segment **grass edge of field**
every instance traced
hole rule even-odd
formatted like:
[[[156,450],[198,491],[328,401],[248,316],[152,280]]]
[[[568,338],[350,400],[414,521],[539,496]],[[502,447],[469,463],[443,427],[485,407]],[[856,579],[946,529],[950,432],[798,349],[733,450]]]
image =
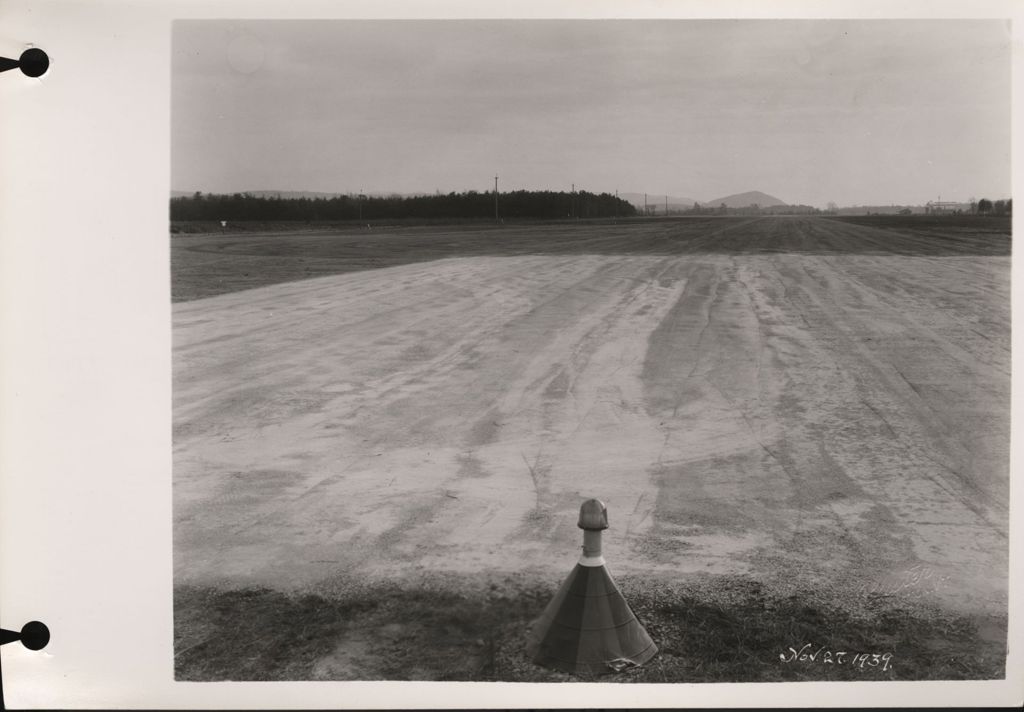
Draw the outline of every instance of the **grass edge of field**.
[[[705,576],[681,582],[652,581],[641,577],[624,577],[618,582],[630,605],[660,649],[658,655],[644,667],[597,677],[570,675],[535,666],[525,654],[527,631],[553,594],[557,582],[527,584],[512,577],[484,586],[452,579],[408,585],[377,583],[343,587],[330,593],[285,592],[264,588],[221,589],[178,585],[175,590],[175,677],[179,680],[429,680],[531,682],[601,681],[608,682],[736,682],[886,680],[985,680],[1005,677],[1006,619],[950,611],[909,596],[780,588],[743,576]],[[824,658],[785,660],[805,645],[834,653],[892,655],[890,665],[825,663]]]

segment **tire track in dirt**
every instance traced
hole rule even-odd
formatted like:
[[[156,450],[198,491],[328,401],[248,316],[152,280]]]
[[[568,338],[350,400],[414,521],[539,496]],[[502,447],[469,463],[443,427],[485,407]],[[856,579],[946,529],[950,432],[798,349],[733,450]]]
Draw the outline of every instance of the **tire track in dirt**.
[[[946,584],[937,596],[959,605],[997,610],[1005,603],[1005,578],[985,576],[983,572],[1006,570],[1005,501],[1008,431],[1007,373],[996,364],[979,363],[941,328],[920,325],[922,317],[938,319],[926,296],[962,274],[964,259],[780,254],[724,256],[702,255],[700,263],[689,263],[691,289],[704,288],[700,302],[686,292],[651,337],[645,376],[650,413],[661,420],[666,437],[653,473],[660,485],[654,527],[662,558],[687,571],[704,558],[707,569],[735,571],[756,567],[767,577],[815,580],[821,586],[879,587],[925,564]],[[918,273],[921,284],[914,298],[900,300],[858,278],[863,272],[880,281]],[[931,370],[926,391],[909,387],[899,375],[904,358],[917,359],[920,374]],[[788,225],[794,246],[814,244],[820,221]],[[886,347],[887,334],[912,333],[906,353]],[[753,225],[770,241],[784,220]],[[754,321],[746,320],[731,293],[743,294]],[[961,422],[984,411],[986,425],[964,429]],[[1009,325],[1005,304],[990,320]],[[844,236],[831,231],[822,237],[839,246]],[[968,381],[972,396],[961,391],[956,379]],[[1004,258],[976,258],[975,272],[989,260]],[[957,445],[960,438],[974,439],[972,447]],[[988,298],[988,308],[1001,304]]]
[[[244,577],[258,540],[283,542],[257,568],[275,567],[274,580],[291,579],[297,569],[319,577],[326,570],[361,566],[376,557],[403,564],[429,553],[457,564],[452,548],[468,549],[466,568],[480,547],[497,546],[506,533],[526,524],[538,541],[547,538],[544,522],[566,518],[536,512],[578,507],[578,475],[563,473],[573,459],[563,454],[549,459],[545,446],[561,451],[583,448],[593,432],[630,418],[631,398],[617,384],[639,356],[628,349],[644,343],[643,329],[657,321],[657,307],[674,290],[658,281],[664,268],[658,258],[629,257],[613,262],[584,258],[499,260],[477,275],[471,292],[491,296],[470,306],[463,287],[419,301],[420,290],[401,293],[406,277],[390,275],[399,286],[388,293],[388,301],[404,298],[418,328],[381,328],[373,319],[319,320],[323,332],[307,347],[299,326],[287,319],[288,299],[278,295],[281,323],[275,330],[251,318],[252,331],[226,340],[181,339],[179,366],[196,372],[188,349],[216,352],[209,362],[226,364],[222,371],[177,382],[176,484],[181,548],[203,549],[208,568]],[[240,414],[231,389],[245,387],[261,391],[264,403],[281,400],[281,388],[252,377],[266,369],[260,339],[277,344],[290,323],[296,329],[289,341],[306,366],[277,374],[280,383],[298,380],[325,397],[276,418],[257,412]],[[398,366],[365,353],[364,343],[399,337],[395,352],[423,343],[422,332],[443,334],[443,348],[424,347],[430,356]],[[297,302],[318,304],[326,316],[339,305],[357,306],[367,287],[357,282],[351,299],[346,286],[322,282],[317,290],[302,286]],[[228,323],[243,325],[255,300],[214,298]],[[590,375],[592,352],[604,348],[615,357],[599,359],[602,376]],[[575,531],[549,546],[572,551]],[[275,472],[274,490],[262,489],[260,472]],[[197,385],[217,377],[224,387],[212,394]],[[249,370],[237,367],[251,352],[262,355]],[[266,496],[242,496],[237,480]],[[209,434],[234,423],[234,431],[210,440]],[[196,575],[203,569],[193,560],[185,575]],[[206,324],[187,321],[186,331],[202,330]],[[450,269],[473,273],[472,265],[454,264]],[[189,424],[206,417],[223,425]],[[215,495],[185,493],[212,487]],[[310,566],[313,561],[332,562],[333,567]],[[270,347],[271,359],[281,360],[281,354]],[[536,481],[527,485],[530,466]]]
[[[1005,601],[1005,551],[1005,502],[1009,364],[1007,257],[901,255],[923,244],[839,220],[759,219],[601,228],[586,244],[607,254],[557,254],[445,259],[277,285],[175,306],[175,577],[180,583],[257,583],[283,588],[326,586],[353,576],[403,581],[425,570],[563,573],[579,543],[574,515],[582,498],[597,495],[610,504],[614,532],[607,553],[615,568],[659,577],[698,571],[738,573],[838,588],[856,583],[882,588],[908,571],[929,567],[944,587],[929,594],[970,607],[998,609]],[[555,230],[567,245],[579,229]]]

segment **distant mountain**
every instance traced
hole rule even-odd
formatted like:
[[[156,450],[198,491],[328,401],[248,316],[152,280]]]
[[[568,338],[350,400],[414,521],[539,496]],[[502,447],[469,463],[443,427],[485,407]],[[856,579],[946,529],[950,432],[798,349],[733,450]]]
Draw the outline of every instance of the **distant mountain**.
[[[664,209],[666,197],[668,201],[668,207],[670,211],[686,210],[693,208],[695,203],[706,208],[717,208],[723,203],[729,208],[747,208],[754,204],[763,208],[787,205],[783,200],[759,191],[745,192],[707,201],[699,201],[689,197],[678,197],[654,194],[647,194],[647,205],[657,212]],[[631,203],[641,211],[644,206],[644,193],[620,193],[619,197]]]
[[[706,201],[699,201],[693,198],[660,194],[647,194],[646,199],[647,205],[657,214],[664,210],[667,201],[669,211],[679,211],[688,210],[698,204],[706,208],[717,208],[723,203],[729,208],[748,208],[755,203],[763,208],[787,205],[783,200],[759,191],[751,191]],[[347,193],[303,191],[255,190],[236,192],[262,198],[307,199],[323,198],[327,199],[345,195],[355,195]],[[639,210],[643,210],[645,202],[643,193],[618,193],[620,198],[630,203]],[[171,197],[191,197],[194,191],[172,190]],[[384,197],[398,194],[390,193],[371,192],[366,194],[372,197]],[[404,198],[425,193],[401,194]]]
[[[702,202],[704,207],[718,207],[724,203],[727,208],[746,208],[755,204],[761,207],[786,206],[785,202],[775,197],[759,191],[751,191],[732,195],[708,201]]]
[[[666,196],[668,201],[668,206],[670,210],[681,210],[693,208],[694,204],[701,202],[692,198],[684,197],[667,196],[664,194],[647,194],[647,205],[663,209],[665,205]],[[643,210],[644,204],[644,193],[620,193],[619,198],[625,200],[640,210]]]

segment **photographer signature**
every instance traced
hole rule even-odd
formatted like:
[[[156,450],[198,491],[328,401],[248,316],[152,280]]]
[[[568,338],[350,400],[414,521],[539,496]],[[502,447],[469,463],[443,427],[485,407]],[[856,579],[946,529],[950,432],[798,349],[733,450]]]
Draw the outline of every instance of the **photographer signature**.
[[[847,665],[861,669],[870,668],[879,668],[883,671],[889,670],[894,656],[892,652],[884,653],[853,653],[845,651],[836,651],[826,650],[824,646],[820,647],[812,652],[813,644],[806,644],[798,650],[789,646],[788,653],[780,653],[779,658],[782,663],[802,662],[841,665]]]

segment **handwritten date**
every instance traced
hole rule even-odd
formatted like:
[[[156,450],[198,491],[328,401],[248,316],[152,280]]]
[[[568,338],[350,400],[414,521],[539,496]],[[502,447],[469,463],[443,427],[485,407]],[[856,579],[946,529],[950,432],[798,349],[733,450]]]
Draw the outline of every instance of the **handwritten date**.
[[[838,651],[826,650],[824,646],[820,647],[815,650],[813,644],[806,644],[798,649],[789,646],[787,653],[780,653],[779,658],[781,662],[786,663],[800,662],[839,665],[847,665],[861,669],[876,668],[886,671],[892,667],[893,653],[853,653],[845,651]]]

